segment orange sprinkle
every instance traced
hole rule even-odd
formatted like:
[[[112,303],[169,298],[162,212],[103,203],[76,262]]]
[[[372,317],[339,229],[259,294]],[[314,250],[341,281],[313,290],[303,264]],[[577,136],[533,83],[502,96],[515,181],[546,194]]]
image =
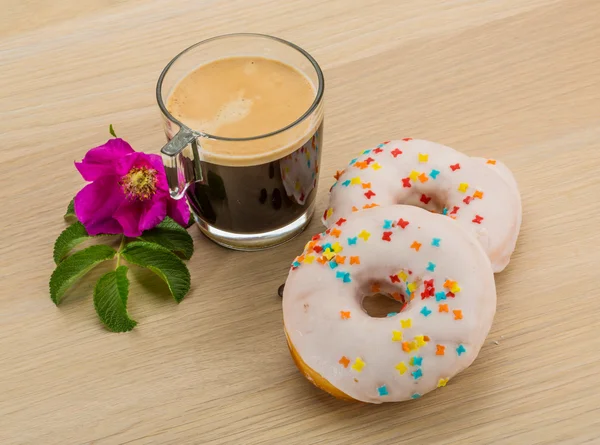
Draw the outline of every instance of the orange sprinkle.
[[[347,368],[350,362],[350,361],[346,356],[342,356],[340,360],[339,361],[340,364],[344,366],[344,368]]]
[[[322,256],[317,259],[317,261],[321,264],[325,264],[328,260],[323,256]]]
[[[439,304],[439,312],[445,312],[447,313],[449,311],[448,306],[448,304]]]
[[[487,164],[495,165],[496,164],[496,160],[490,159],[488,161],[487,159]]]
[[[343,173],[343,171],[339,171],[339,170],[334,174],[334,179],[335,177],[336,181],[340,179],[340,178]]]
[[[456,281],[450,280],[446,280],[443,286],[445,287],[443,288],[451,289],[456,285]]]
[[[424,173],[421,173],[418,177],[419,181],[422,183],[424,183],[428,181],[429,180],[428,176]]]
[[[362,183],[362,188],[365,189],[369,189],[371,188],[371,184],[370,182],[368,183]]]
[[[360,169],[364,169],[368,168],[368,164],[366,162],[362,161],[359,161],[354,163],[354,166],[360,168]]]
[[[421,246],[421,243],[417,242],[419,241],[415,241],[411,244],[410,248],[412,248],[416,251],[418,252]]]
[[[356,212],[360,210],[354,206],[352,208],[352,212]]]
[[[350,259],[350,265],[351,265],[355,264],[360,265],[360,260],[359,256],[351,256]]]
[[[350,319],[351,315],[350,311],[340,311],[341,317],[341,319],[347,320],[345,319]]]
[[[402,301],[404,300],[402,296],[399,292],[394,292],[390,295],[397,301]]]
[[[338,239],[341,234],[341,231],[336,228],[332,228],[330,234]]]
[[[408,342],[403,342],[402,345],[402,349],[406,352],[410,352],[410,346]]]
[[[463,310],[453,310],[454,315],[454,319],[457,320],[461,320],[463,318],[462,311]]]
[[[473,199],[474,198],[482,199],[483,197],[483,192],[478,190],[476,190],[473,195]]]
[[[302,255],[298,257],[297,256],[297,261],[299,262],[303,262],[305,258],[305,257],[306,256]]]
[[[367,204],[363,206],[363,209],[368,209],[376,207],[380,206],[379,205],[375,203],[370,203],[372,204]]]
[[[336,255],[335,260],[337,263],[338,264],[345,264],[346,256]]]
[[[445,346],[441,345],[437,344],[439,345],[436,345],[436,355],[444,355],[445,353]]]
[[[423,336],[424,341],[428,342],[429,340],[430,342],[430,338],[426,335]]]
[[[380,292],[380,285],[377,283],[372,283],[371,286],[371,291],[374,292]]]

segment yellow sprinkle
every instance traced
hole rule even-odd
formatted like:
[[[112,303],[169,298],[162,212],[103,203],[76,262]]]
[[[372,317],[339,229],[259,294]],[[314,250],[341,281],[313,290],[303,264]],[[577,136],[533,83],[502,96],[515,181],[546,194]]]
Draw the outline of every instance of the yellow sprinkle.
[[[422,347],[426,345],[426,343],[423,335],[419,335],[414,337],[417,345],[418,347]]]
[[[327,218],[331,217],[333,213],[333,208],[329,208],[327,211]]]
[[[396,368],[400,374],[401,375],[405,374],[405,373],[408,369],[408,368],[404,362],[400,362],[395,366],[395,370]]]
[[[407,329],[407,328],[411,328],[412,324],[412,320],[409,318],[410,319],[406,319],[400,320],[402,328]]]
[[[296,181],[295,186],[295,190],[298,191],[300,190],[301,186],[300,182],[298,181]]]
[[[417,350],[418,348],[415,341],[411,341],[409,342],[408,343],[409,347],[411,351]]]
[[[376,162],[372,164],[372,168],[375,170],[379,170],[381,167],[382,169],[381,165]]]
[[[308,264],[312,264],[315,258],[313,255],[307,255],[306,257],[305,255],[304,263]]]
[[[335,254],[331,249],[327,248],[323,254],[328,260],[331,260],[335,255]]]
[[[352,369],[353,369],[358,372],[362,372],[362,370],[366,364],[360,357],[357,357],[354,364],[352,365]]]
[[[419,162],[424,163],[426,163],[428,160],[428,154],[424,154],[420,153],[418,155]]]
[[[365,241],[369,240],[370,234],[368,231],[364,230],[363,230],[358,234],[358,237],[360,237]]]
[[[404,340],[403,339],[403,333],[400,331],[393,330],[392,333],[392,341],[396,342]]]
[[[336,242],[331,246],[334,252],[337,253],[341,252],[343,249],[339,242]]]
[[[451,292],[455,294],[461,291],[461,289],[459,285],[455,282],[451,289]]]
[[[407,288],[410,293],[412,293],[416,290],[418,286],[413,282],[409,283],[408,282]]]
[[[440,378],[438,382],[437,387],[444,387],[448,383],[449,379],[450,378]]]
[[[408,277],[406,273],[403,271],[402,271],[397,274],[397,275],[402,281],[406,281]]]
[[[357,184],[361,184],[361,179],[359,177],[355,177],[351,179],[351,184],[355,185]]]
[[[469,184],[467,183],[460,183],[458,189],[460,192],[465,193],[467,190],[469,186]]]
[[[413,181],[417,181],[418,178],[420,174],[420,172],[414,170],[410,172],[409,178]]]

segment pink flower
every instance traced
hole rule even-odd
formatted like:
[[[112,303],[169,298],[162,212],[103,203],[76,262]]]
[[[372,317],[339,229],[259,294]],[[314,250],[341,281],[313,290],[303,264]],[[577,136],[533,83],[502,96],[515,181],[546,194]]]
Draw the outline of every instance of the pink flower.
[[[84,179],[91,182],[78,193],[74,200],[75,213],[90,235],[105,234],[123,234],[129,237],[139,237],[143,231],[153,228],[168,215],[181,225],[187,225],[189,218],[189,209],[184,199],[174,200],[170,196],[161,156],[135,152],[128,143],[118,137],[110,140],[105,144],[88,151],[83,160],[74,164]]]

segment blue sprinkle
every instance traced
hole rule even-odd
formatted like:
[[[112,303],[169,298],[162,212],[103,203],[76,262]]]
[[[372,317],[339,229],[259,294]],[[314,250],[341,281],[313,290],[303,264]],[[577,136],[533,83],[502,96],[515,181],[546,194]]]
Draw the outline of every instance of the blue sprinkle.
[[[421,395],[417,393],[414,394],[410,397],[413,399],[417,399],[421,397]]]
[[[323,251],[326,251],[328,249],[333,250],[331,245],[330,243],[326,243],[321,246],[323,249]]]
[[[351,181],[352,180],[347,179],[349,180],[346,180],[343,182],[342,183],[343,186],[348,187],[350,185]]]
[[[357,241],[357,237],[353,237],[355,238],[348,238],[348,245],[356,245]]]
[[[335,269],[338,265],[336,261],[334,259],[333,261],[329,261],[329,263],[328,263],[331,269]]]
[[[387,388],[384,384],[383,386],[377,388],[380,397],[381,396],[385,396],[389,395]]]
[[[436,265],[434,263],[430,262],[428,262],[428,265],[427,270],[431,272],[435,272],[434,271],[436,267]]]
[[[343,279],[345,276],[345,272],[341,271],[337,271],[336,274],[336,278],[341,279]]]
[[[311,164],[310,160],[309,162],[308,160],[307,163],[308,168],[310,168]]]
[[[344,284],[345,283],[347,283],[351,282],[351,280],[350,273],[346,273],[343,279]]]
[[[391,312],[387,314],[387,317],[391,317],[396,315],[399,313],[395,312]]]
[[[292,263],[293,268],[294,267],[300,267],[301,264],[299,262],[295,261]]]
[[[414,357],[413,358],[413,365],[416,366],[421,366],[423,358],[421,357],[416,356]]]
[[[362,152],[364,153],[361,154],[369,154],[371,151],[371,149],[368,149]]]
[[[332,190],[338,183],[337,181],[335,182],[334,183],[331,187]]]
[[[379,148],[382,148],[386,145],[384,144],[380,144],[376,146]]]
[[[458,356],[461,356],[464,352],[465,354],[466,350],[462,344],[456,348],[456,353],[457,351]]]
[[[435,247],[440,247],[441,238],[433,238],[432,241],[431,245]]]
[[[436,301],[446,300],[447,299],[446,295],[444,291],[439,291],[441,292],[436,292],[435,295]]]
[[[442,213],[443,215],[447,215],[448,213],[448,209],[444,207]]]
[[[355,158],[350,161],[350,165],[353,165],[357,160],[357,158]]]
[[[426,317],[427,317],[433,312],[426,307],[428,306],[424,306],[421,310],[420,313]]]
[[[383,227],[384,229],[388,229],[392,228],[393,220],[384,220],[384,224]]]
[[[431,178],[435,180],[439,174],[441,172],[435,169],[432,169],[432,170],[429,175]]]
[[[416,380],[422,377],[422,372],[420,368],[415,371],[411,373],[414,379]]]

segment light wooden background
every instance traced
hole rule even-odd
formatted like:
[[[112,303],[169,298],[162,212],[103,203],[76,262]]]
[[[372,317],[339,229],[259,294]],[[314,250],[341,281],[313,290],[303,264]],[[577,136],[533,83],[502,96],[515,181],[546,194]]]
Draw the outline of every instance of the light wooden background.
[[[0,443],[55,444],[452,444],[600,444],[600,173],[600,3],[596,0],[403,0],[211,1],[207,0],[0,0],[0,199]],[[501,159],[514,171],[523,193],[524,221],[517,249],[509,268],[497,277],[499,304],[492,332],[475,364],[443,389],[414,402],[373,406],[340,402],[312,387],[295,369],[285,343],[277,288],[285,279],[289,263],[310,236],[309,232],[277,250],[254,253],[230,252],[206,241],[195,227],[196,253],[190,263],[194,289],[178,307],[167,295],[164,286],[151,275],[136,271],[130,298],[130,313],[141,323],[131,334],[106,333],[96,318],[91,298],[92,280],[83,280],[59,309],[49,300],[47,282],[53,269],[52,242],[65,226],[61,218],[67,203],[83,184],[73,165],[90,148],[107,140],[109,123],[138,150],[157,151],[164,141],[154,100],[155,78],[172,56],[189,45],[212,35],[242,31],[274,34],[303,46],[317,58],[326,73],[327,109],[324,156],[317,212],[323,212],[333,173],[356,152],[386,139],[412,136],[441,142],[471,154]],[[314,219],[308,232],[320,231],[320,223]]]

